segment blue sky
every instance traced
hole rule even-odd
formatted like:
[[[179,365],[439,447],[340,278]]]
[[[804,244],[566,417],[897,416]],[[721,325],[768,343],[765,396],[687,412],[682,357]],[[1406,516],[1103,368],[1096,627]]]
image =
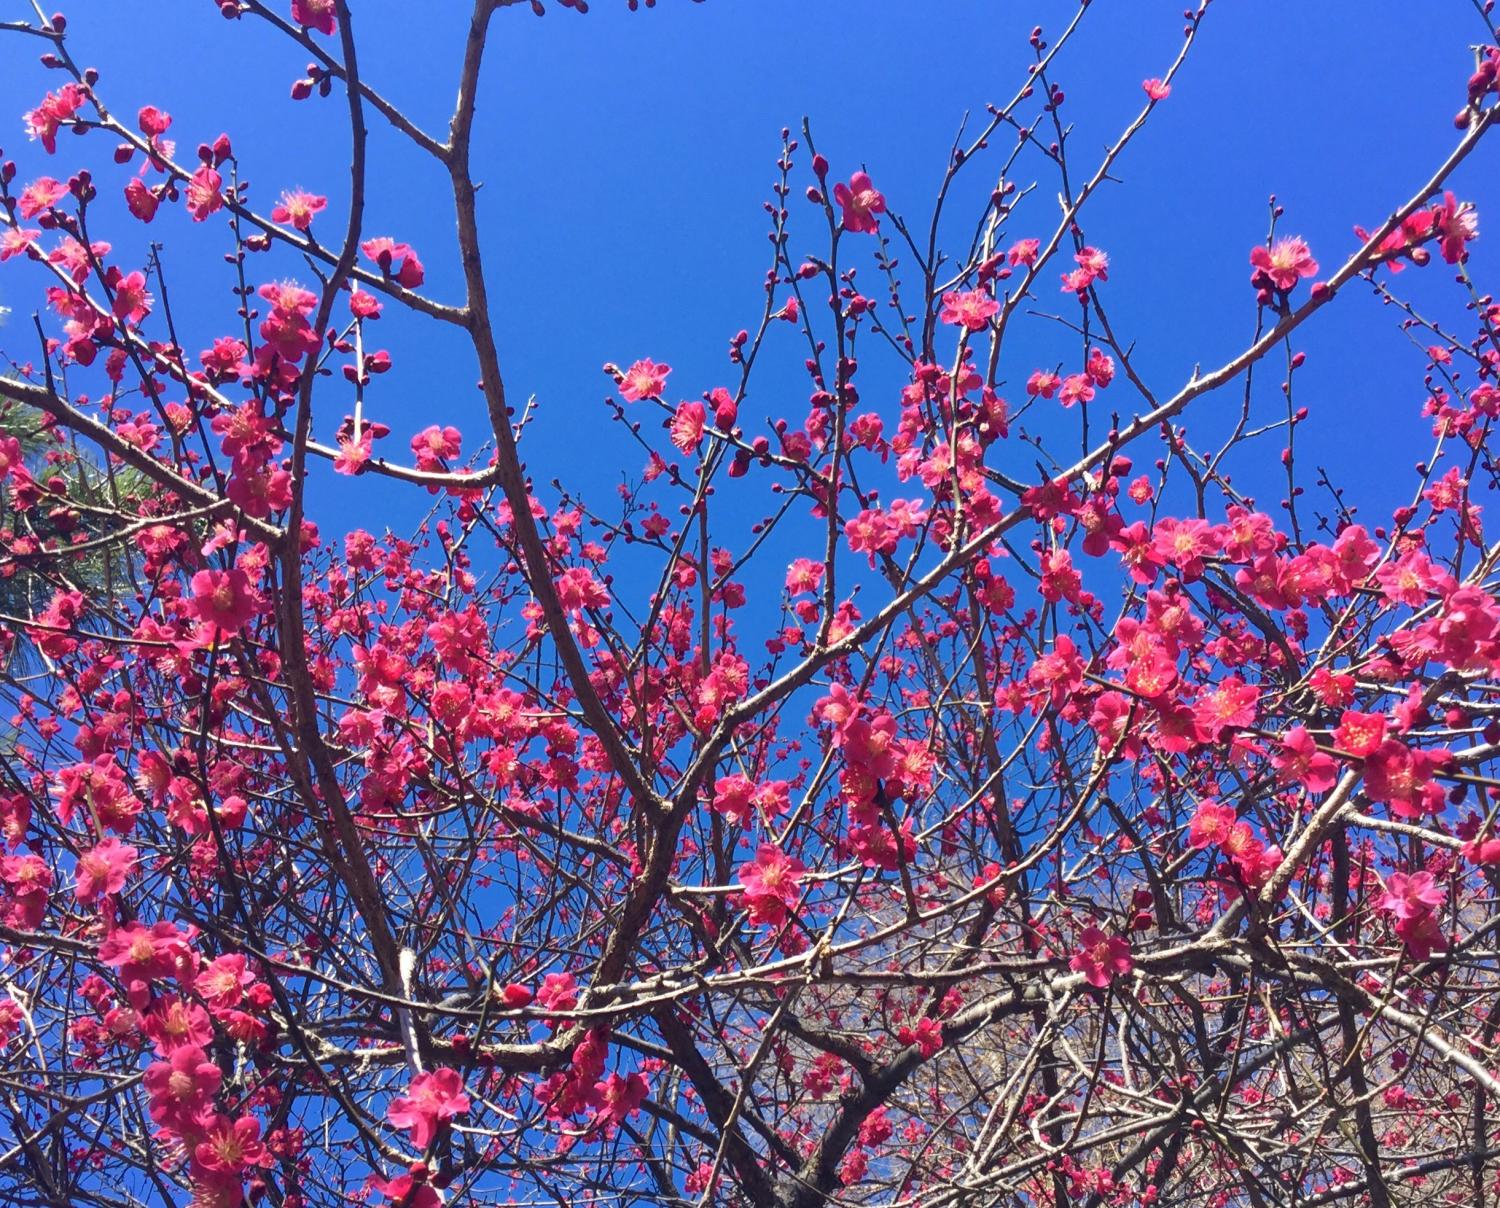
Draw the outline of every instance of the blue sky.
[[[730,379],[725,342],[758,314],[767,255],[765,213],[782,128],[807,116],[838,177],[865,164],[895,210],[924,225],[960,117],[1010,96],[1031,58],[1025,37],[1033,24],[1060,31],[1071,5],[958,0],[838,4],[816,0],[669,0],[632,15],[621,0],[598,0],[587,18],[556,8],[542,21],[519,7],[498,16],[475,147],[501,351],[513,400],[535,394],[542,406],[526,452],[541,481],[563,472],[605,484],[641,462],[605,424],[603,363],[649,355],[674,365],[673,393],[686,398]],[[1465,0],[1425,4],[1417,21],[1410,3],[1312,4],[1291,0],[1219,0],[1174,91],[1086,215],[1086,234],[1113,258],[1107,300],[1155,389],[1170,392],[1198,362],[1211,367],[1243,346],[1253,321],[1246,253],[1265,233],[1268,194],[1288,207],[1283,231],[1303,234],[1328,268],[1353,248],[1353,223],[1375,223],[1445,156],[1482,23]],[[347,170],[340,104],[286,100],[304,56],[257,22],[227,23],[208,0],[162,0],[125,7],[105,0],[69,4],[73,54],[102,68],[101,95],[122,114],[151,102],[171,111],[186,148],[228,129],[262,208],[291,185],[328,193],[337,212]],[[1315,417],[1300,435],[1348,479],[1408,470],[1427,441],[1418,408],[1422,362],[1358,287],[1298,343],[1311,355],[1298,392]],[[1096,2],[1059,71],[1077,165],[1085,170],[1140,105],[1140,80],[1163,73],[1181,40],[1181,3],[1164,0]],[[447,0],[422,5],[360,4],[355,11],[367,78],[439,133],[451,102],[467,5]],[[450,208],[438,170],[378,127],[369,231],[411,241],[426,259],[433,296],[458,298]],[[483,427],[471,363],[455,340],[413,346],[394,322],[386,328],[398,369],[377,385],[370,413],[392,425],[391,453],[433,419],[455,423],[476,440]],[[232,309],[221,225],[192,228],[177,216],[147,229],[128,222],[111,231],[121,261],[143,261],[148,238],[162,239],[175,302],[198,340],[228,329]],[[803,416],[807,387],[793,330],[778,330],[744,416]],[[30,39],[3,45],[0,113],[19,114],[59,80],[34,65]],[[332,515],[367,524],[372,505],[393,524],[418,518],[428,501],[367,480],[338,492]],[[1029,371],[1072,348],[1048,322],[1020,329],[1004,358],[1013,396]],[[23,158],[22,179],[70,165],[88,148],[70,143],[51,165],[11,121],[0,145]],[[1046,176],[1009,234],[1044,234],[1055,217],[1055,184]],[[866,400],[888,406],[902,381],[895,361],[862,381]],[[0,298],[23,316],[36,300],[21,271],[0,274]],[[816,250],[819,216],[794,200],[792,250]],[[988,169],[980,167],[951,211],[970,229]],[[1494,149],[1481,150],[1459,181],[1494,173]],[[1439,285],[1437,271],[1401,278],[1421,294]],[[99,176],[118,188],[128,171],[99,163]],[[1482,278],[1492,239],[1480,238],[1474,261]],[[30,6],[9,0],[0,16],[25,17]],[[20,325],[13,321],[0,343],[14,353]],[[339,418],[330,410],[317,425],[326,440]]]

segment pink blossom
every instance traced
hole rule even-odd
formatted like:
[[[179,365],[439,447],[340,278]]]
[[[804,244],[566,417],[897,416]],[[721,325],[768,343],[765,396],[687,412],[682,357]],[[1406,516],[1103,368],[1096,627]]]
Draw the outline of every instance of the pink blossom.
[[[203,626],[221,638],[230,637],[240,632],[256,615],[262,603],[244,570],[237,567],[228,570],[210,569],[197,572],[191,580],[192,597],[189,603],[189,611]]]
[[[69,190],[66,184],[50,177],[42,177],[27,185],[21,192],[18,203],[18,209],[22,218],[29,219],[34,218],[52,208]]]
[[[742,865],[739,870],[740,883],[745,887],[742,897],[752,923],[778,926],[785,922],[800,897],[800,879],[805,870],[801,861],[787,855],[777,845],[766,843],[759,847],[755,860]]]
[[[924,1059],[932,1057],[942,1049],[944,1043],[941,1022],[928,1016],[924,1016],[917,1021],[916,1026],[904,1026],[898,1030],[897,1038],[904,1044],[917,1047],[920,1054]]]
[[[136,270],[122,276],[116,275],[113,282],[115,294],[112,304],[112,313],[123,322],[131,325],[138,324],[149,312],[153,304],[152,295],[147,291],[145,275],[142,271]]]
[[[382,273],[393,278],[406,289],[414,289],[422,285],[425,279],[425,270],[415,251],[407,243],[395,241],[387,236],[366,240],[360,244],[360,251],[381,269]]]
[[[72,120],[86,100],[86,94],[79,84],[70,82],[55,92],[47,93],[40,104],[24,116],[30,136],[40,141],[48,154],[56,152],[56,136],[63,123]]]
[[[195,1168],[215,1174],[239,1176],[245,1169],[265,1163],[269,1155],[260,1138],[260,1123],[254,1116],[248,1115],[234,1119],[221,1115],[215,1115],[205,1130],[203,1140],[196,1145],[193,1152]]]
[[[1237,814],[1233,807],[1209,799],[1201,801],[1190,822],[1189,831],[1189,845],[1197,849],[1222,845],[1227,841],[1237,820]]]
[[[1318,265],[1305,242],[1299,237],[1286,237],[1276,241],[1272,247],[1258,246],[1250,252],[1250,262],[1257,271],[1256,279],[1263,277],[1276,289],[1283,292],[1290,291],[1301,278],[1311,277],[1317,273]]]
[[[201,1119],[212,1114],[212,1097],[219,1087],[222,1077],[219,1067],[208,1059],[203,1049],[196,1046],[183,1046],[174,1050],[167,1059],[155,1062],[145,1070],[143,1080],[148,1096],[148,1108],[153,1121],[181,1133],[199,1132]]]
[[[87,851],[80,855],[77,863],[75,893],[80,903],[91,904],[102,897],[118,893],[123,887],[133,867],[138,853],[136,848],[123,844],[117,839],[109,836]]]
[[[885,197],[874,188],[869,176],[864,171],[857,171],[852,176],[848,184],[839,183],[835,185],[833,192],[835,202],[841,207],[843,228],[853,233],[875,233],[879,226],[878,216],[886,211]]]
[[[160,196],[139,177],[133,177],[126,185],[124,190],[127,206],[131,214],[143,222],[149,223],[154,219],[160,204]]]
[[[1431,872],[1421,871],[1413,874],[1393,873],[1387,882],[1385,890],[1378,903],[1380,909],[1390,912],[1398,919],[1412,919],[1439,909],[1446,901],[1446,890],[1436,882]]]
[[[432,425],[423,430],[411,439],[410,446],[420,469],[431,471],[443,470],[447,464],[459,456],[461,446],[461,435],[457,429],[451,426],[443,427]]]
[[[171,115],[152,105],[143,106],[138,112],[137,119],[138,129],[150,139],[157,139],[167,131],[172,124]]]
[[[198,169],[189,180],[185,194],[187,207],[194,221],[203,221],[223,207],[222,175],[211,166],[205,164]]]
[[[1107,254],[1095,247],[1086,247],[1074,255],[1077,269],[1062,276],[1064,292],[1084,293],[1090,288],[1095,280],[1108,281],[1109,262]]]
[[[301,190],[283,192],[280,202],[272,209],[271,217],[274,222],[292,225],[295,229],[305,232],[309,230],[316,215],[325,209],[328,200],[325,196],[317,195]]]
[[[1040,240],[1033,238],[1022,238],[1010,247],[1007,253],[1007,259],[1012,266],[1022,265],[1030,267],[1035,264],[1040,252]]]
[[[337,9],[335,0],[291,0],[291,15],[293,21],[302,26],[330,36],[337,31]]]
[[[1171,86],[1159,78],[1148,78],[1142,82],[1142,88],[1150,100],[1154,102],[1164,100],[1171,93]]]
[[[649,1088],[645,1079],[641,1074],[633,1072],[626,1076],[611,1074],[604,1080],[596,1084],[595,1089],[600,1105],[594,1118],[594,1124],[609,1133],[630,1118],[638,1115]]]
[[[1070,374],[1063,381],[1058,399],[1065,408],[1070,408],[1077,403],[1087,403],[1095,397],[1095,387],[1088,374]]]
[[[674,445],[686,455],[695,452],[701,444],[707,419],[705,404],[697,401],[686,401],[680,404],[670,423],[670,439]]]
[[[634,362],[625,372],[621,384],[621,393],[626,401],[633,402],[658,397],[664,392],[667,378],[671,371],[670,365],[656,363],[647,357]]]
[[[121,969],[121,977],[127,981],[149,981],[172,976],[189,957],[188,935],[166,920],[149,926],[136,922],[112,930],[100,943],[98,953],[101,963]]]
[[[387,1118],[395,1127],[407,1129],[413,1146],[420,1150],[426,1150],[442,1125],[469,1109],[470,1100],[465,1091],[461,1075],[453,1068],[441,1067],[416,1076],[411,1082],[406,1096],[393,1098],[387,1110]]]
[[[1310,733],[1303,726],[1294,726],[1282,735],[1279,751],[1271,757],[1282,784],[1301,783],[1311,792],[1324,792],[1333,786],[1338,774],[1338,765],[1332,756],[1319,750]]]
[[[18,256],[27,255],[41,234],[39,230],[12,227],[0,232],[0,263]]]
[[[248,970],[246,957],[241,954],[224,954],[214,959],[194,980],[194,989],[211,1007],[221,1010],[233,1007],[241,1001],[245,990],[255,982],[254,974]]]
[[[1458,204],[1452,191],[1445,191],[1443,205],[1437,211],[1437,228],[1440,238],[1440,254],[1448,264],[1457,264],[1464,258],[1466,243],[1478,237],[1478,215],[1473,206],[1467,203]]]
[[[548,1011],[568,1011],[574,1008],[578,1003],[577,980],[572,973],[563,972],[545,974],[541,988],[536,992],[535,1000],[539,1006]]]
[[[990,320],[1000,309],[999,302],[984,290],[977,289],[968,291],[949,291],[942,296],[941,322],[964,327],[967,331],[976,332],[984,329]]]
[[[1069,966],[1074,972],[1082,973],[1089,984],[1097,988],[1105,988],[1115,977],[1127,974],[1135,967],[1129,944],[1121,937],[1108,935],[1096,926],[1090,925],[1083,930],[1078,939],[1079,951],[1070,959]]]

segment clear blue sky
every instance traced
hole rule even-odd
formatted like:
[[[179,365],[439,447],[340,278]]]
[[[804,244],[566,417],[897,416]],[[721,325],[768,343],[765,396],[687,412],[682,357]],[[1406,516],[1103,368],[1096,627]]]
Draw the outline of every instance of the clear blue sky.
[[[757,0],[668,1],[631,15],[622,0],[597,0],[587,18],[556,8],[543,21],[518,8],[498,16],[476,147],[502,355],[513,399],[536,394],[543,408],[526,453],[541,478],[575,473],[584,451],[600,484],[642,464],[604,425],[602,363],[650,355],[677,367],[671,390],[682,398],[729,380],[725,341],[758,314],[767,255],[765,214],[781,127],[811,116],[819,147],[841,177],[863,162],[896,210],[924,222],[961,114],[1010,95],[1030,59],[1025,35],[1034,23],[1059,31],[1072,6],[1053,2]],[[1353,248],[1352,223],[1374,223],[1426,176],[1455,140],[1451,124],[1483,27],[1468,0],[1308,3],[1304,0],[1218,0],[1176,89],[1117,171],[1122,181],[1087,210],[1087,233],[1114,261],[1107,298],[1155,388],[1171,391],[1198,361],[1209,367],[1242,347],[1252,322],[1246,254],[1266,229],[1266,196],[1274,190],[1289,209],[1283,230],[1304,235],[1328,267]],[[286,100],[304,56],[257,22],[225,23],[209,0],[77,0],[67,5],[75,56],[102,69],[101,94],[122,114],[152,102],[175,114],[174,134],[188,147],[228,129],[263,209],[288,185],[329,193],[336,213],[347,175],[340,104]],[[1299,342],[1312,356],[1298,392],[1315,414],[1304,436],[1345,477],[1408,470],[1427,442],[1419,420],[1421,360],[1358,287]],[[1080,165],[1103,148],[1141,103],[1140,80],[1164,72],[1181,39],[1181,0],[1098,0],[1060,71]],[[450,108],[467,4],[357,4],[365,76],[435,131]],[[378,124],[369,230],[411,241],[425,257],[433,296],[459,297],[443,179]],[[379,383],[370,410],[395,429],[389,452],[434,418],[456,423],[475,439],[483,430],[472,365],[456,342],[416,349],[389,325],[398,370]],[[232,306],[219,222],[193,229],[177,216],[146,229],[126,222],[110,232],[122,262],[141,263],[147,238],[164,238],[170,287],[195,341],[228,329]],[[780,331],[744,416],[803,415],[807,390],[793,331]],[[60,79],[34,65],[32,40],[0,41],[0,113],[20,114]],[[416,518],[426,500],[364,479],[336,505],[353,524]],[[1062,354],[1058,334],[1034,323],[1006,353],[1012,394],[1029,370]],[[51,165],[10,119],[0,145],[23,158],[22,179],[74,164],[81,148],[68,139]],[[1009,234],[1043,234],[1057,211],[1046,179]],[[0,297],[22,316],[37,301],[22,270],[0,273]],[[866,400],[886,407],[901,384],[895,367],[862,383]],[[791,249],[816,249],[816,215],[800,206]],[[1493,261],[1498,219],[1483,213],[1476,271]],[[1459,181],[1494,174],[1494,149],[1481,149]],[[99,164],[101,180],[118,189],[127,171]],[[0,345],[16,353],[20,325],[12,322]],[[8,0],[0,16],[25,17],[30,5]],[[338,415],[319,416],[319,436],[330,437]],[[978,207],[956,205],[966,232]]]

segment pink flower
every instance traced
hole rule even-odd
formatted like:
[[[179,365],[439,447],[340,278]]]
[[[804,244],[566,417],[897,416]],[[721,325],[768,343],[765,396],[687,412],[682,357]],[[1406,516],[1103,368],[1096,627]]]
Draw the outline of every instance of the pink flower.
[[[628,1119],[637,1115],[649,1089],[645,1079],[640,1073],[632,1073],[625,1077],[613,1073],[594,1086],[600,1105],[593,1122],[608,1133]]]
[[[690,454],[697,450],[701,443],[707,419],[705,404],[697,401],[688,401],[680,404],[670,424],[669,435],[673,444],[685,454]]]
[[[878,215],[886,211],[885,197],[873,187],[869,176],[862,170],[853,174],[848,184],[836,184],[833,192],[835,202],[842,208],[842,226],[852,233],[874,233],[879,229]]]
[[[1374,753],[1386,739],[1387,719],[1384,715],[1345,710],[1338,725],[1332,732],[1333,743],[1340,749],[1358,758],[1364,758]]]
[[[1142,87],[1149,99],[1154,102],[1163,100],[1171,93],[1171,86],[1158,78],[1150,78],[1143,81]]]
[[[402,1208],[441,1208],[442,1201],[437,1192],[425,1182],[426,1172],[425,1168],[421,1168],[420,1179],[407,1172],[389,1180],[371,1174],[367,1180],[368,1185],[379,1192],[392,1205],[398,1205]]]
[[[742,773],[732,773],[716,780],[714,788],[713,809],[735,824],[744,825],[749,819],[753,808],[754,782]]]
[[[260,1139],[260,1123],[254,1116],[244,1116],[234,1120],[218,1114],[207,1128],[203,1139],[195,1148],[193,1154],[195,1167],[220,1175],[238,1175],[248,1167],[262,1165],[267,1159],[267,1151]]]
[[[904,1025],[897,1033],[898,1040],[905,1045],[915,1045],[924,1059],[933,1057],[944,1046],[940,1021],[924,1015],[914,1027]]]
[[[1398,919],[1415,919],[1439,909],[1446,900],[1446,890],[1436,882],[1431,873],[1424,871],[1412,874],[1394,873],[1387,882],[1386,889],[1378,904],[1380,909],[1390,912]]]
[[[589,608],[600,609],[608,607],[610,600],[609,593],[589,569],[581,567],[575,567],[563,572],[556,581],[557,594],[560,603],[567,612],[576,615]]]
[[[1393,929],[1417,960],[1427,960],[1433,953],[1446,949],[1446,938],[1436,916],[1430,912],[1413,918],[1398,919]]]
[[[103,840],[90,850],[80,855],[77,865],[75,893],[80,903],[91,904],[101,897],[118,893],[123,887],[137,857],[137,849],[111,837]]]
[[[273,221],[292,225],[295,229],[305,232],[309,229],[316,215],[325,209],[328,200],[325,196],[317,195],[301,190],[284,192],[280,203],[273,208],[271,215]]]
[[[1024,238],[1019,240],[1010,248],[1006,254],[1008,262],[1013,266],[1023,265],[1029,267],[1034,265],[1040,253],[1040,240],[1035,238]]]
[[[291,281],[266,283],[258,288],[258,294],[270,304],[275,313],[288,316],[297,316],[305,318],[315,309],[318,301],[317,295]]]
[[[1257,271],[1252,280],[1258,282],[1263,278],[1279,291],[1286,292],[1294,288],[1299,279],[1315,275],[1319,267],[1305,241],[1296,236],[1279,239],[1270,249],[1260,245],[1251,250],[1250,262]]]
[[[124,191],[127,207],[131,214],[143,222],[149,223],[154,219],[160,204],[160,196],[139,177],[133,177],[126,185]]]
[[[578,999],[576,978],[573,974],[564,972],[545,974],[541,988],[536,992],[535,1000],[541,1008],[551,1011],[569,1011],[577,1005]]]
[[[1189,825],[1189,845],[1196,849],[1223,845],[1229,838],[1237,819],[1234,808],[1210,799],[1200,803]]]
[[[1060,634],[1055,638],[1053,649],[1049,652],[1038,656],[1026,677],[1028,686],[1045,696],[1053,708],[1061,707],[1068,694],[1081,685],[1084,663],[1076,645],[1068,634]]]
[[[146,1069],[143,1079],[148,1096],[148,1108],[153,1122],[180,1132],[197,1132],[200,1126],[199,1120],[212,1113],[211,1097],[217,1090],[223,1077],[219,1067],[208,1059],[203,1049],[196,1046],[183,1046],[174,1050],[168,1059],[156,1062]]]
[[[49,92],[35,109],[24,115],[30,136],[40,141],[49,155],[56,152],[56,136],[63,122],[71,120],[84,103],[87,95],[78,83],[68,83],[55,93]]]
[[[22,218],[31,219],[52,208],[58,200],[68,193],[68,185],[51,177],[42,177],[25,187],[20,194],[18,208]]]
[[[1457,203],[1452,191],[1446,191],[1442,206],[1436,211],[1436,223],[1440,238],[1440,253],[1447,264],[1457,264],[1462,260],[1466,243],[1478,237],[1478,219],[1476,210],[1470,203]]]
[[[413,249],[405,242],[397,242],[388,237],[378,237],[363,242],[360,246],[361,252],[378,266],[384,274],[393,278],[404,288],[414,289],[422,285],[425,279],[425,270]]]
[[[1074,971],[1084,974],[1086,981],[1097,988],[1105,988],[1117,976],[1128,974],[1134,966],[1129,945],[1122,937],[1107,935],[1096,926],[1090,925],[1079,936],[1080,950],[1070,959],[1069,966]]]
[[[191,580],[192,598],[189,602],[189,612],[207,629],[211,629],[221,638],[235,635],[256,615],[261,603],[259,595],[255,592],[245,571],[237,567],[228,570],[208,569],[196,573]]]
[[[778,926],[785,922],[800,897],[799,884],[805,869],[801,862],[787,855],[777,846],[767,843],[760,846],[754,861],[746,863],[739,868],[740,883],[745,887],[742,897],[752,923]]]
[[[114,929],[101,941],[98,952],[99,960],[108,966],[120,968],[122,980],[128,981],[146,981],[171,977],[189,956],[189,934],[181,931],[172,922],[160,921],[148,927],[138,922]]]
[[[634,362],[624,374],[621,384],[621,392],[626,401],[635,402],[650,398],[660,397],[664,391],[667,378],[671,371],[671,366],[657,363],[647,357]]]
[[[201,972],[194,981],[194,988],[210,1005],[218,1010],[232,1008],[240,1002],[246,989],[254,983],[256,977],[248,970],[246,958],[240,954],[225,954],[218,957]]]
[[[138,324],[149,312],[153,304],[152,297],[146,288],[146,280],[143,271],[136,270],[122,276],[116,276],[113,285],[115,295],[112,304],[112,313],[119,319],[128,324]]]
[[[370,292],[358,290],[357,285],[351,286],[351,295],[349,301],[349,307],[351,314],[360,319],[379,319],[382,310],[382,306],[378,298]]]
[[[1282,734],[1280,750],[1272,757],[1273,766],[1277,769],[1279,782],[1283,784],[1302,783],[1310,792],[1322,792],[1332,787],[1338,776],[1338,766],[1333,757],[1319,750],[1309,732],[1303,726],[1294,726]]]
[[[337,24],[335,0],[291,0],[291,14],[293,21],[304,27],[313,29],[330,36],[336,32]]]
[[[441,1125],[468,1110],[470,1105],[460,1074],[454,1069],[443,1067],[414,1077],[407,1096],[394,1098],[388,1107],[387,1118],[396,1127],[407,1129],[413,1145],[425,1151],[436,1135]]]
[[[1085,293],[1096,280],[1107,281],[1109,263],[1107,254],[1095,247],[1086,247],[1074,255],[1079,268],[1062,276],[1063,288],[1065,292]]]
[[[33,244],[42,233],[38,230],[14,227],[0,232],[0,263],[18,256],[27,255]]]
[[[262,284],[258,294],[272,305],[271,313],[262,321],[259,332],[268,347],[284,360],[295,363],[304,355],[317,349],[321,342],[319,335],[312,327],[307,318],[317,304],[317,296],[291,282]]]
[[[977,289],[969,291],[949,291],[942,296],[941,322],[961,326],[972,333],[982,330],[987,326],[989,319],[1000,310],[999,303],[984,290]]]
[[[138,128],[150,139],[156,139],[167,131],[173,122],[169,114],[152,105],[148,105],[141,108],[138,112]]]
[[[1025,386],[1026,393],[1031,397],[1040,396],[1047,399],[1051,399],[1062,384],[1062,380],[1058,374],[1050,371],[1037,370],[1030,375]]]
[[[222,174],[206,164],[199,168],[189,180],[185,194],[187,207],[194,221],[202,221],[223,207]]]
[[[1063,380],[1059,396],[1060,403],[1066,408],[1070,408],[1077,403],[1087,403],[1095,397],[1096,392],[1093,382],[1087,374],[1070,374]]]
[[[410,445],[420,470],[437,471],[445,468],[445,463],[450,462],[459,455],[461,447],[461,435],[456,428],[431,425],[412,438]]]
[[[825,565],[821,562],[806,558],[798,558],[790,564],[786,579],[786,589],[789,594],[796,595],[815,592],[821,583],[825,573]]]

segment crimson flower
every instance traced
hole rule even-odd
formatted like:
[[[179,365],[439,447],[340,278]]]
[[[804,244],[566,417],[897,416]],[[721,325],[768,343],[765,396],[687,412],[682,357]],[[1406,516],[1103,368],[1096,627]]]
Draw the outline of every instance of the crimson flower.
[[[136,848],[123,844],[117,839],[111,837],[103,840],[90,850],[79,856],[77,867],[75,893],[81,903],[90,904],[102,897],[118,893],[123,887],[138,854]]]
[[[787,855],[776,845],[767,843],[761,845],[754,860],[739,867],[739,877],[744,889],[742,897],[753,923],[778,926],[784,922],[798,901],[800,879],[805,870],[801,862]]]
[[[635,361],[625,372],[621,384],[621,392],[626,401],[635,402],[650,398],[658,397],[664,392],[667,378],[671,371],[671,366],[657,363],[648,357]]]
[[[982,330],[987,326],[989,319],[1000,310],[999,303],[984,290],[976,289],[969,291],[949,291],[943,295],[940,316],[941,322],[961,326],[972,333]]]
[[[842,226],[852,233],[875,233],[879,228],[878,215],[886,212],[886,204],[884,196],[874,188],[870,178],[864,171],[858,171],[853,174],[848,184],[840,183],[835,185],[833,193],[835,202],[842,208]]]
[[[416,1076],[410,1084],[407,1096],[394,1098],[388,1107],[387,1118],[394,1126],[406,1129],[414,1146],[423,1151],[430,1145],[440,1126],[469,1109],[470,1101],[465,1092],[461,1075],[452,1068],[443,1067]]]
[[[283,193],[280,203],[273,208],[271,215],[273,221],[291,225],[297,230],[305,232],[309,229],[316,215],[327,206],[326,196],[316,195],[303,190],[296,190]]]
[[[1297,237],[1287,237],[1279,240],[1271,247],[1257,246],[1250,252],[1250,262],[1257,271],[1255,278],[1265,277],[1278,291],[1289,292],[1301,278],[1311,277],[1317,273],[1318,265],[1305,241]]]
[[[1088,983],[1097,988],[1107,987],[1115,977],[1129,973],[1134,966],[1129,944],[1121,937],[1108,935],[1096,926],[1090,925],[1079,936],[1079,950],[1070,960],[1069,965],[1072,970],[1083,974]]]
[[[293,21],[302,26],[330,36],[337,31],[336,0],[291,0],[291,14]]]
[[[208,630],[220,637],[231,637],[244,628],[256,614],[261,602],[244,570],[236,567],[229,570],[209,569],[197,572],[191,579],[192,598],[189,602],[189,612]]]

